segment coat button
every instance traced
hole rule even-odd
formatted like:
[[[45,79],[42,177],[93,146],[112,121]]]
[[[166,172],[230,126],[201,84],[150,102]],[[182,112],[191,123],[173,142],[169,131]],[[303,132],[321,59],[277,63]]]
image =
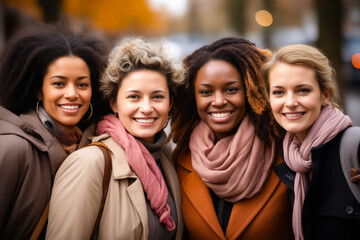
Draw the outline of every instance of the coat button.
[[[346,213],[350,215],[351,214],[354,212],[354,208],[351,206],[347,206],[345,210]]]

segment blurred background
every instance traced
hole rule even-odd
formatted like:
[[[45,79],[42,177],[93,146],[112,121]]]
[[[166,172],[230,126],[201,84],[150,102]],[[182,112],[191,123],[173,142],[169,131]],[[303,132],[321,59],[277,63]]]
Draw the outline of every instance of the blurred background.
[[[69,24],[74,31],[81,31],[85,29],[94,32],[111,44],[127,35],[140,35],[152,37],[165,37],[170,54],[179,60],[196,49],[222,37],[231,36],[240,36],[253,42],[259,47],[274,50],[284,45],[298,43],[310,44],[319,48],[327,55],[337,72],[337,76],[343,100],[345,113],[349,114],[356,125],[360,125],[360,0],[207,0],[57,0],[0,0],[0,52],[8,39],[16,32],[28,27],[41,23],[55,23],[60,20]]]

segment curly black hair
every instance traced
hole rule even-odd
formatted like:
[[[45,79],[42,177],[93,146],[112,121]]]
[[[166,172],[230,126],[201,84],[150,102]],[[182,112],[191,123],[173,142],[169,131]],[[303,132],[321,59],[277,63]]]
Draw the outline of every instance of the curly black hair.
[[[48,25],[44,24],[36,27],[19,32],[8,41],[4,48],[0,63],[0,105],[18,115],[36,107],[37,99],[36,95],[41,89],[44,77],[50,64],[55,60],[64,56],[75,56],[84,60],[89,67],[91,80],[92,94],[91,102],[93,106],[93,117],[88,121],[78,123],[79,127],[84,128],[90,124],[99,120],[105,113],[109,112],[108,104],[102,100],[99,90],[99,82],[101,75],[106,63],[106,59],[108,52],[108,46],[103,41],[87,33],[76,34],[67,29],[61,28],[55,25]],[[87,113],[84,118],[88,117]]]
[[[199,69],[211,60],[222,60],[231,64],[237,69],[240,74],[241,78],[244,82],[246,95],[246,108],[251,120],[254,124],[256,133],[266,144],[270,144],[274,136],[272,124],[273,122],[270,112],[270,107],[265,95],[265,83],[260,70],[262,63],[271,55],[269,51],[259,49],[251,42],[242,38],[232,37],[228,37],[216,41],[211,44],[203,46],[188,56],[183,61],[185,72],[185,81],[177,88],[178,94],[182,98],[177,98],[174,104],[174,110],[172,114],[171,131],[170,136],[177,145],[176,151],[176,155],[189,151],[189,143],[191,132],[201,119],[197,112],[195,97],[195,88],[194,83]]]

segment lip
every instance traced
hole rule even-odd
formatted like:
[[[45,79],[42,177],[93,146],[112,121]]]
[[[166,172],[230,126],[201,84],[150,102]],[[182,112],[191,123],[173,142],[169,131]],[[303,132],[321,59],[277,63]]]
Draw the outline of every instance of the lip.
[[[288,113],[282,113],[282,114],[286,119],[291,120],[296,120],[302,118],[304,116],[305,112],[290,112]]]
[[[61,108],[61,110],[67,113],[77,113],[80,109],[83,106],[80,104],[61,104],[57,105]]]
[[[231,117],[233,113],[233,111],[223,111],[219,112],[209,112],[209,115],[212,120],[216,122],[224,122],[228,121]]]

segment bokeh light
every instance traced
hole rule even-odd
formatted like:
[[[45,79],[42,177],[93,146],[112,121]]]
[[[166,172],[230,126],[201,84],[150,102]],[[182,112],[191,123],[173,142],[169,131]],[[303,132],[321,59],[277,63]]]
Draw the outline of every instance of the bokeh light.
[[[269,12],[265,10],[260,10],[256,13],[255,18],[256,22],[260,25],[264,27],[266,27],[270,26],[273,22],[273,18],[270,12]]]
[[[352,55],[352,64],[355,68],[360,69],[360,53],[356,53]]]

